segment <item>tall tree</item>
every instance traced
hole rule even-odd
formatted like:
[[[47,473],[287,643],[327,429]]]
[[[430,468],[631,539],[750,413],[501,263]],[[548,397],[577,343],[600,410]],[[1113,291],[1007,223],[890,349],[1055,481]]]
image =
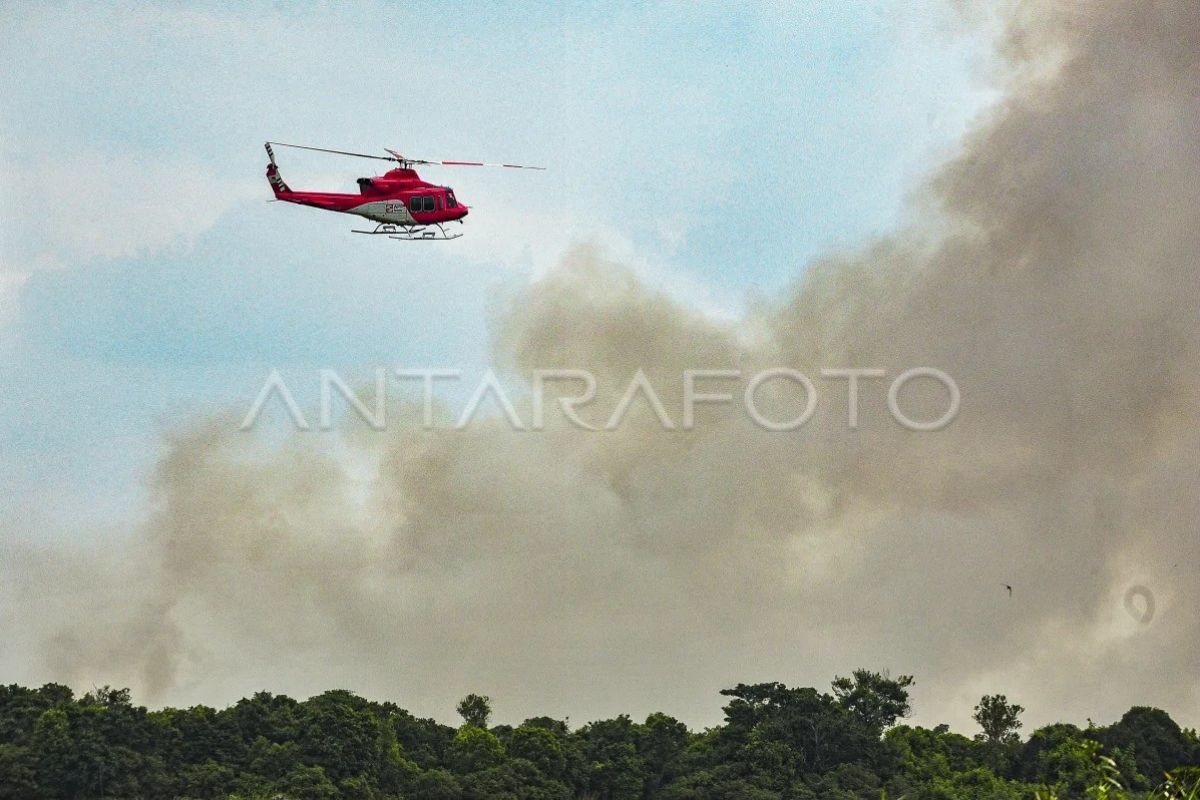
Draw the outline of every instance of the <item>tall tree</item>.
[[[1020,741],[1017,731],[1022,725],[1018,717],[1025,710],[1021,705],[1008,703],[1005,694],[985,695],[974,709],[973,719],[980,725],[982,732],[980,738],[987,742],[1008,744]]]
[[[457,711],[464,720],[465,724],[486,729],[491,713],[490,698],[472,693],[463,698],[457,705]]]
[[[912,676],[902,675],[893,680],[887,673],[874,672],[864,669],[855,669],[850,678],[837,676],[832,683],[833,692],[839,703],[864,725],[878,735],[911,712],[908,689],[915,682]]]

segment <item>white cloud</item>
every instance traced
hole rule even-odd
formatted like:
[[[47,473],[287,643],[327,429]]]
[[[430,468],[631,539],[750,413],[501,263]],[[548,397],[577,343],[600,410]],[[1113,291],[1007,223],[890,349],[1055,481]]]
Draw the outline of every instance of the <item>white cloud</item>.
[[[5,325],[17,317],[19,298],[21,289],[28,277],[28,273],[8,272],[0,271],[0,326]]]
[[[259,188],[249,180],[225,179],[195,164],[92,152],[72,152],[69,157],[41,155],[19,160],[10,151],[1,167],[6,190],[0,200],[0,325],[8,325],[19,316],[20,290],[31,274],[40,270],[74,268],[97,262],[155,253],[175,246],[189,247],[196,237],[211,228],[228,209],[256,195]]]
[[[4,272],[24,272],[51,267],[70,267],[157,251],[190,240],[212,227],[228,208],[253,196],[258,187],[247,179],[235,181],[219,177],[210,170],[187,162],[157,160],[93,151],[53,157],[43,156],[25,160],[10,159],[3,169],[7,185],[3,205]]]

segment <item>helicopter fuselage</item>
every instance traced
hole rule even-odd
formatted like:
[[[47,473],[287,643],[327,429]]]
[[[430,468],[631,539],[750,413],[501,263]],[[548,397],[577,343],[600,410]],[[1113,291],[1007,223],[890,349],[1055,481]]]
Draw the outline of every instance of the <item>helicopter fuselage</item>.
[[[379,223],[403,226],[432,225],[460,220],[468,214],[468,207],[459,203],[450,187],[434,185],[423,181],[412,168],[399,168],[390,170],[382,176],[358,178],[359,194],[293,191],[283,182],[274,163],[268,165],[266,174],[276,198],[282,201],[360,216]]]

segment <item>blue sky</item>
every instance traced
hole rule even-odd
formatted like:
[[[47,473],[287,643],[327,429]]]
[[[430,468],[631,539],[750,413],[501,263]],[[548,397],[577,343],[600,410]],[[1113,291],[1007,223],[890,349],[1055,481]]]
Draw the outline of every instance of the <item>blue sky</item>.
[[[141,482],[161,452],[163,434],[203,414],[246,408],[272,366],[314,390],[318,366],[366,376],[373,367],[454,365],[479,370],[488,364],[487,320],[497,289],[544,274],[573,242],[595,241],[681,301],[734,321],[747,298],[778,296],[813,256],[892,228],[902,217],[905,197],[993,96],[987,82],[986,42],[937,4],[828,2],[785,13],[757,7],[601,5],[585,12],[512,4],[427,8],[393,5],[283,9],[215,4],[139,7],[28,3],[8,7],[0,24],[0,265],[0,457],[7,480],[0,487],[3,536],[92,538],[112,535],[145,512]],[[371,152],[387,146],[417,157],[503,160],[546,165],[546,173],[428,170],[426,177],[451,184],[473,210],[463,239],[429,248],[350,235],[351,218],[267,202],[265,138]],[[352,189],[354,177],[373,173],[372,162],[281,151],[281,169],[293,188]]]

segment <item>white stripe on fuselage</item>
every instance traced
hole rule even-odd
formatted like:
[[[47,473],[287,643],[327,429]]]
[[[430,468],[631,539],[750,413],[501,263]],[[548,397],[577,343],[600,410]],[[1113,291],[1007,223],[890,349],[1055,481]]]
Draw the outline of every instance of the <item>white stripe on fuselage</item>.
[[[407,225],[417,224],[402,200],[381,200],[369,202],[347,209],[346,213],[356,214],[377,222]]]

